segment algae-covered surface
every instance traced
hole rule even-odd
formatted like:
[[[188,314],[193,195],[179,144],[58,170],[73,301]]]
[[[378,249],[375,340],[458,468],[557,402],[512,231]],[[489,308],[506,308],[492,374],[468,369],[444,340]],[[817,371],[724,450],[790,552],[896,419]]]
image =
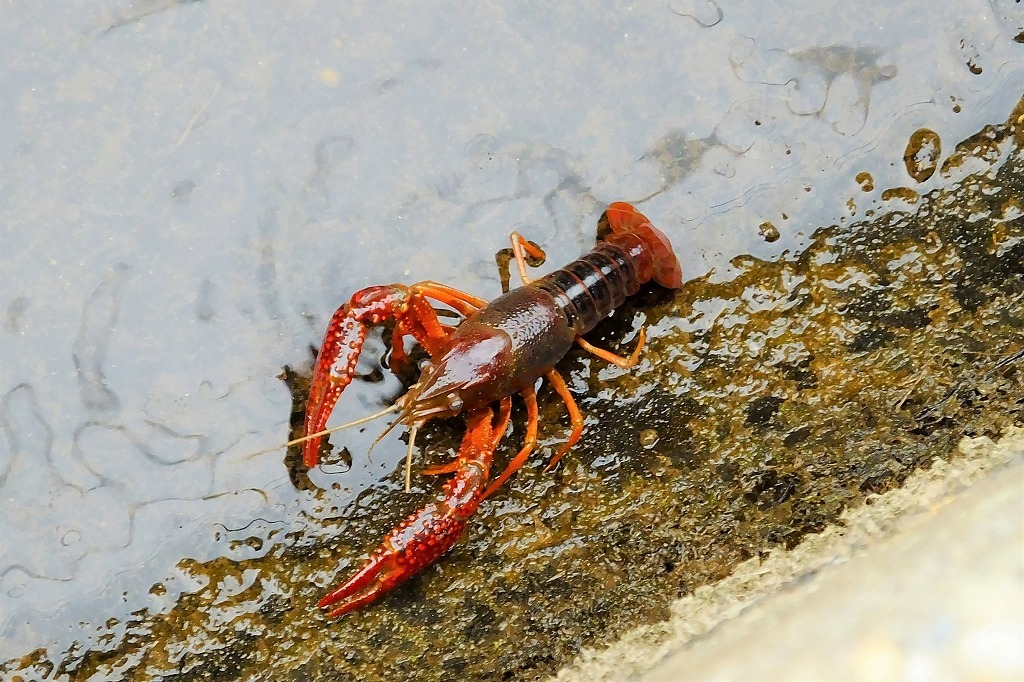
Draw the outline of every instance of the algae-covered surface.
[[[729,574],[741,560],[798,542],[874,492],[891,488],[965,434],[989,434],[1020,417],[1021,300],[1020,107],[1001,125],[1024,89],[1023,14],[1014,2],[824,2],[720,0],[551,6],[491,0],[464,14],[425,1],[380,3],[100,0],[88,3],[4,3],[0,14],[0,371],[0,676],[13,679],[535,679],[549,675],[584,646],[599,647],[628,627],[664,617],[672,599]],[[434,279],[490,299],[501,290],[494,258],[514,228],[545,247],[554,268],[593,246],[596,219],[608,201],[634,201],[676,245],[687,281],[678,292],[647,288],[588,337],[599,346],[628,353],[642,324],[650,338],[639,367],[622,372],[576,349],[559,365],[586,417],[585,437],[551,474],[541,469],[569,431],[565,408],[548,388],[541,389],[541,445],[535,459],[483,504],[452,553],[369,609],[329,622],[314,607],[318,597],[353,571],[393,524],[441,490],[441,479],[415,474],[412,495],[402,491],[403,433],[392,433],[368,453],[383,425],[333,435],[323,466],[304,472],[294,451],[260,451],[295,434],[314,346],[335,307],[365,285]],[[351,420],[394,400],[413,377],[386,370],[386,343],[374,335],[331,423]],[[430,425],[418,436],[414,469],[449,461],[463,432],[457,419]],[[500,468],[523,440],[523,407],[517,403],[512,430],[494,455]]]
[[[1024,174],[1024,106],[1018,106],[1007,124],[988,127],[956,147],[941,169],[949,187],[924,194],[912,211],[886,213],[867,223],[818,229],[806,250],[770,260],[738,259],[734,276],[724,281],[692,280],[677,292],[649,289],[595,332],[592,339],[614,347],[633,326],[646,324],[650,338],[641,366],[626,373],[574,351],[561,365],[588,416],[586,437],[554,474],[543,474],[538,460],[484,505],[451,555],[373,607],[330,623],[309,608],[328,583],[349,572],[395,521],[424,499],[401,492],[400,470],[344,508],[334,509],[258,558],[181,562],[195,586],[160,614],[142,610],[121,625],[125,636],[51,662],[40,652],[8,666],[87,679],[98,674],[183,679],[535,679],[553,672],[583,647],[609,641],[625,628],[665,617],[671,599],[727,575],[739,562],[824,528],[868,494],[890,489],[968,434],[994,434],[1023,417],[1024,213],[1020,198]],[[448,456],[460,436],[458,421],[432,426],[424,440],[433,462]],[[553,445],[565,432],[564,408],[546,391],[542,399],[542,441]],[[521,426],[498,450],[499,463],[513,453]],[[436,488],[436,479],[416,477],[416,492]],[[321,505],[333,505],[330,489],[316,493]],[[246,543],[244,530],[232,532],[237,543]]]

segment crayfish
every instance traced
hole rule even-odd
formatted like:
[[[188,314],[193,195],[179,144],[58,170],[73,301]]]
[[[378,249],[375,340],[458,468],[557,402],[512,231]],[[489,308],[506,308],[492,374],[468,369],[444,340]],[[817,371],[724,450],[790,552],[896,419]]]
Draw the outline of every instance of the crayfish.
[[[543,251],[513,231],[510,242],[524,284],[489,302],[432,280],[410,285],[371,286],[358,292],[332,316],[317,358],[305,415],[305,434],[320,433],[340,396],[355,374],[358,357],[370,326],[394,320],[391,366],[398,367],[405,359],[404,338],[411,335],[429,355],[418,381],[388,410],[400,413],[394,424],[408,425],[410,456],[417,431],[429,419],[465,414],[467,429],[455,461],[423,471],[428,474],[455,474],[444,484],[441,496],[411,515],[393,529],[354,576],[321,599],[318,605],[332,618],[367,605],[440,558],[455,544],[478,505],[520,468],[537,444],[538,412],[535,385],[544,376],[567,406],[572,426],[568,439],[546,466],[549,471],[580,439],[585,422],[566,384],[554,367],[575,343],[609,363],[626,369],[636,364],[646,338],[641,327],[636,350],[627,358],[593,346],[582,337],[651,279],[668,289],[681,287],[681,269],[667,237],[629,203],[615,201],[600,218],[607,234],[590,252],[566,266],[531,282],[527,275],[527,256],[543,260]],[[522,395],[528,416],[524,445],[499,476],[489,481],[492,454],[508,427],[512,394]],[[431,301],[445,305],[465,318],[455,327],[441,323]],[[303,462],[308,468],[317,465],[320,436],[313,436],[303,446]]]

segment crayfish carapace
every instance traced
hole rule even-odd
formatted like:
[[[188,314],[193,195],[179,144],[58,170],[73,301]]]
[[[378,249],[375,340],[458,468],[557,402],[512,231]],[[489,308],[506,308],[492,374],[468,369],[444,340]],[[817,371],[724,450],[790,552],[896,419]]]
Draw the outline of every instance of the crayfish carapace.
[[[318,355],[305,415],[305,434],[321,432],[341,393],[354,377],[358,357],[369,327],[393,319],[392,368],[405,360],[404,338],[411,335],[430,356],[417,383],[394,405],[400,423],[410,427],[410,453],[416,430],[429,419],[465,414],[467,429],[455,461],[424,471],[429,474],[452,473],[440,497],[405,519],[388,535],[353,578],[321,599],[318,605],[334,617],[368,604],[438,559],[453,546],[481,501],[508,479],[524,462],[536,445],[538,417],[535,383],[544,376],[566,404],[573,424],[568,440],[548,464],[548,470],[581,438],[584,420],[564,381],[554,367],[575,343],[608,362],[627,369],[636,364],[645,339],[641,328],[635,352],[625,358],[595,347],[581,338],[651,279],[668,289],[681,286],[680,266],[667,237],[629,203],[614,202],[601,217],[608,234],[590,252],[566,266],[531,282],[526,275],[526,255],[543,259],[543,252],[514,232],[511,236],[512,248],[524,284],[490,302],[444,285],[429,281],[411,285],[372,286],[356,293],[331,319]],[[522,395],[528,413],[524,446],[498,477],[488,481],[492,455],[509,422],[512,394]],[[454,328],[439,321],[431,300],[449,307],[465,318]],[[304,442],[303,459],[307,468],[317,465],[320,435]]]

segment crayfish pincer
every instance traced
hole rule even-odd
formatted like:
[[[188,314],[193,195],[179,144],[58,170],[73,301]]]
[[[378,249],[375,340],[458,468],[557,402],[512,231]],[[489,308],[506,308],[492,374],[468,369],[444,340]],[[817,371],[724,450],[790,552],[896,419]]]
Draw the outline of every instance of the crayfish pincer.
[[[417,511],[393,529],[353,578],[321,599],[319,604],[333,618],[368,604],[437,560],[454,545],[477,506],[523,464],[536,445],[538,417],[535,383],[544,376],[566,404],[573,426],[567,441],[547,465],[549,471],[581,437],[584,420],[564,381],[554,367],[575,342],[601,359],[625,369],[637,363],[646,336],[641,328],[636,350],[627,358],[596,347],[581,338],[651,279],[668,289],[681,286],[681,269],[667,237],[629,203],[615,201],[600,218],[608,233],[590,252],[566,266],[531,282],[527,275],[527,256],[543,259],[543,252],[513,231],[510,242],[524,284],[490,302],[436,282],[372,286],[358,292],[332,316],[320,348],[305,414],[305,434],[321,432],[336,402],[355,374],[358,357],[370,326],[394,320],[391,366],[396,367],[405,359],[404,338],[411,335],[430,357],[419,379],[388,411],[399,412],[395,423],[410,427],[409,450],[411,454],[417,430],[429,419],[465,414],[467,429],[455,461],[424,471],[430,474],[452,473],[439,498]],[[525,444],[500,475],[489,481],[491,457],[508,425],[513,394],[522,395],[527,412]],[[464,318],[454,327],[440,322],[431,301],[446,305]],[[304,442],[303,461],[308,468],[317,465],[320,435]]]

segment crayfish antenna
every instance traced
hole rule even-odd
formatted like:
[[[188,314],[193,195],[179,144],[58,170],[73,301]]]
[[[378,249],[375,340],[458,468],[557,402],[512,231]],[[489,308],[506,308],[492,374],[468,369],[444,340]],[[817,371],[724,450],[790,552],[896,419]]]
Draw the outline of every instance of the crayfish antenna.
[[[379,442],[393,430],[395,426],[409,422],[411,414],[415,404],[415,398],[410,399],[411,390],[404,395],[391,407],[390,411],[401,411],[401,414],[391,423],[387,427],[370,445],[367,451],[368,457]]]
[[[376,438],[367,451],[368,457],[374,447],[398,424],[408,422],[416,403],[412,400],[403,400],[396,403],[396,407],[402,408],[402,414],[394,421]],[[416,421],[411,424],[406,455],[405,476],[405,493],[411,492],[411,469],[412,457],[417,431],[424,421]]]
[[[288,448],[316,438],[331,434],[338,431],[369,422],[387,414],[398,411],[402,406],[395,404],[382,410],[367,416],[343,424],[329,428],[294,439],[282,444],[269,447],[246,455],[243,459],[251,459],[261,455],[281,449]]]
[[[401,410],[401,414],[376,438],[369,448],[367,453],[368,457],[372,450],[397,424],[404,423],[409,424],[410,428],[406,457],[405,474],[405,493],[411,492],[411,469],[412,457],[416,436],[419,428],[425,420],[412,421],[412,416],[417,406],[417,399],[424,385],[424,380],[422,379],[404,395],[392,406],[397,410]]]
[[[410,431],[406,456],[405,477],[405,493],[411,493],[411,477],[412,457],[415,439],[419,428],[419,423],[416,423],[411,426]]]

